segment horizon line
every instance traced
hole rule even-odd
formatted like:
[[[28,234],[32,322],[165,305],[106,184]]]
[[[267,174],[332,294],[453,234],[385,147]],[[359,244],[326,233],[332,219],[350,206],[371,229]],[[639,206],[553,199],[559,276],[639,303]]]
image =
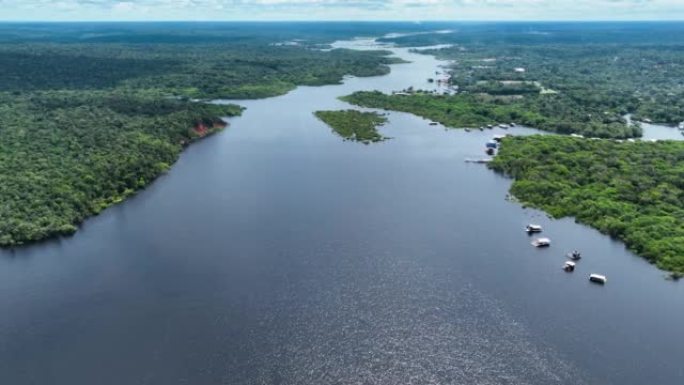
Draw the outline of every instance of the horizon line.
[[[614,22],[627,23],[652,22],[675,23],[684,23],[684,18],[680,19],[513,19],[451,20],[432,19],[422,20],[390,19],[347,20],[343,19],[316,20],[298,19],[237,19],[229,20],[199,19],[195,20],[185,19],[161,19],[139,20],[128,20],[124,19],[114,20],[91,19],[71,20],[66,19],[62,20],[6,20],[0,19],[0,23],[168,23],[176,23],[180,22],[191,23],[262,23],[347,23],[409,23],[413,24],[428,23],[522,23],[529,22],[552,23],[605,23]]]

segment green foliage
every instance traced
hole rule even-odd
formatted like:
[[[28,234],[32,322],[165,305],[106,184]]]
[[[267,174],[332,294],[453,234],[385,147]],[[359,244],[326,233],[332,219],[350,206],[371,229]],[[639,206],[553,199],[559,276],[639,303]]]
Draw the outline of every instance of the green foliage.
[[[338,134],[342,137],[349,140],[359,141],[365,143],[381,141],[387,139],[377,131],[377,127],[386,123],[387,119],[383,116],[374,112],[362,112],[355,110],[345,110],[341,111],[319,111],[315,112],[316,116],[330,126]]]
[[[357,92],[342,99],[348,102],[365,107],[394,110],[412,113],[441,123],[451,127],[472,127],[490,124],[513,122],[549,131],[567,134],[576,133],[593,137],[623,138],[641,136],[641,131],[638,126],[625,124],[622,120],[600,114],[594,109],[580,105],[560,95],[548,94],[535,94],[514,97],[477,94],[440,95],[417,93],[406,95],[397,94],[389,95],[376,92]]]
[[[510,192],[527,204],[543,209],[555,217],[574,216],[577,220],[623,241],[635,252],[662,268],[679,274],[684,273],[684,142],[665,141],[657,142],[621,142],[602,140],[591,140],[557,136],[531,136],[527,137],[513,137],[504,139],[500,152],[489,165],[493,169],[516,178]]]
[[[224,98],[243,99],[281,95],[300,85],[319,85],[339,83],[345,75],[366,76],[382,75],[389,72],[388,64],[395,62],[385,51],[356,51],[341,49],[324,51],[295,46],[277,46],[266,44],[218,43],[199,45],[167,44],[150,46],[129,44],[66,44],[31,43],[27,44],[0,44],[0,89],[19,93],[36,90],[80,89],[87,90],[108,89],[153,90],[179,96],[210,99]]]
[[[318,85],[340,83],[345,75],[366,76],[385,74],[396,60],[379,51],[319,50],[317,45],[337,37],[344,38],[355,32],[342,24],[325,31],[319,26],[315,34],[289,25],[220,24],[210,25],[168,23],[154,24],[80,24],[26,24],[0,25],[0,180],[0,246],[16,245],[56,235],[73,233],[80,222],[141,189],[171,167],[185,144],[225,127],[220,117],[239,115],[243,109],[234,105],[217,105],[194,102],[189,99],[232,98],[240,99],[257,98],[284,94],[299,85]],[[286,39],[294,39],[308,34],[312,41],[293,44],[280,44]]]
[[[391,40],[396,43],[421,45],[439,43],[456,44],[452,47],[420,51],[453,61],[451,83],[470,93],[509,94],[513,91],[501,85],[505,82],[522,82],[540,85],[547,93],[550,89],[562,95],[560,101],[570,108],[580,108],[577,112],[583,114],[587,112],[614,119],[627,113],[632,113],[635,119],[672,124],[684,121],[684,47],[679,37],[684,31],[681,23],[617,23],[575,24],[571,23],[533,24],[469,26],[451,34],[429,34],[406,36]],[[524,72],[516,72],[515,68],[524,68]],[[517,90],[515,94],[525,94],[524,90]]]
[[[91,91],[50,91],[21,96],[0,95],[0,180],[0,219],[0,245],[9,246],[37,240],[54,235],[74,233],[79,222],[141,189],[163,172],[176,160],[184,144],[196,138],[220,129],[226,125],[217,117],[238,115],[242,109],[236,105],[218,106],[164,98],[156,94]],[[207,132],[197,132],[194,127],[207,126]]]

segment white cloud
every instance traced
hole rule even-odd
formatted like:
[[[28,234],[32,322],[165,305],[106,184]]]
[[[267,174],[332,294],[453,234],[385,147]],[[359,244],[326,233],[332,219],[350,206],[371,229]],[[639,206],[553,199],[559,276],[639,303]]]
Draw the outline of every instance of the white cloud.
[[[336,19],[369,20],[388,19],[411,20],[609,20],[616,19],[635,20],[684,20],[684,0],[58,0],[0,0],[2,11],[0,19],[9,20],[129,20],[143,19],[170,20],[273,20],[281,19],[296,20]]]

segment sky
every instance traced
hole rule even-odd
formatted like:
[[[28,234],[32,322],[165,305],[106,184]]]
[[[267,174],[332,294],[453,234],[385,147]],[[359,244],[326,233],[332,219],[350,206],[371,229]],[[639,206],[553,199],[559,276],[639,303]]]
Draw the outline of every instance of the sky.
[[[478,20],[684,20],[684,0],[0,0],[0,21],[86,21],[154,20],[386,20],[426,21],[431,20],[459,21]]]

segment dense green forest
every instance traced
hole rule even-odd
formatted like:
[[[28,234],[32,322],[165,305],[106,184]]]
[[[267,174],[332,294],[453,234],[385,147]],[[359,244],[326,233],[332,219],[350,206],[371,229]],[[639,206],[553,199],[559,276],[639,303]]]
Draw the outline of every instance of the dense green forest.
[[[387,119],[383,116],[374,112],[363,112],[349,109],[351,110],[333,111],[316,111],[315,115],[320,119],[331,127],[337,134],[346,139],[365,143],[376,142],[388,139],[377,131],[377,127],[386,123]]]
[[[626,124],[622,118],[602,114],[597,110],[568,101],[558,95],[552,94],[538,94],[524,96],[515,96],[480,94],[439,95],[415,92],[409,95],[399,94],[390,95],[376,92],[358,92],[341,98],[349,103],[371,108],[378,108],[408,112],[442,123],[446,126],[463,128],[502,123],[513,123],[526,125],[548,131],[566,134],[576,133],[592,137],[615,138],[627,138],[641,135],[640,126]]]
[[[667,141],[651,142],[619,142],[603,140],[590,140],[561,136],[532,136],[528,137],[510,137],[503,140],[500,152],[489,165],[492,169],[507,174],[515,179],[510,192],[525,203],[542,209],[556,217],[570,216],[626,243],[630,249],[662,268],[679,275],[684,274],[684,142]]]
[[[34,241],[54,235],[72,233],[83,219],[119,201],[144,187],[173,164],[186,143],[224,127],[225,123],[219,117],[237,116],[242,109],[234,105],[221,106],[163,98],[158,95],[99,91],[48,91],[19,96],[0,94],[0,200],[0,245],[5,246]]]
[[[556,93],[556,103],[564,105],[580,114],[593,113],[617,120],[621,116],[631,112],[637,120],[674,124],[684,121],[684,45],[679,37],[684,33],[682,23],[554,23],[527,24],[479,25],[444,34],[425,34],[386,39],[396,44],[418,46],[441,43],[454,45],[448,48],[421,50],[452,61],[450,84],[458,85],[461,92],[495,94],[526,94],[531,84],[538,84],[544,91]],[[511,90],[510,82],[523,82],[528,89]]]
[[[341,24],[327,31],[318,26],[299,27],[288,25],[161,23],[85,23],[37,24],[0,24],[0,180],[0,246],[10,246],[38,240],[54,235],[72,233],[81,221],[144,187],[173,164],[185,144],[225,127],[222,117],[235,116],[242,111],[239,106],[201,103],[194,99],[227,98],[255,98],[284,94],[298,85],[320,85],[340,82],[345,75],[369,76],[387,73],[394,59],[381,52],[318,49],[336,38],[349,37],[352,31]]]
[[[370,76],[386,74],[390,68],[386,65],[396,61],[386,56],[387,52],[341,50],[323,51],[291,46],[254,45],[237,43],[136,45],[132,44],[0,44],[0,89],[17,93],[50,89],[78,89],[89,90],[106,88],[155,90],[173,95],[195,98],[224,98],[239,99],[258,98],[283,94],[300,85],[319,85],[339,83],[345,75]]]

